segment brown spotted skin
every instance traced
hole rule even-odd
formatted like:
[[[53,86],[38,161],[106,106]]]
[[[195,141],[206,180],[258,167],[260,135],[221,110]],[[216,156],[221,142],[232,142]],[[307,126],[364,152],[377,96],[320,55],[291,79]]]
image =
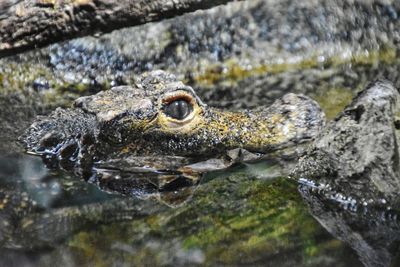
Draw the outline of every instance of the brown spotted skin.
[[[69,109],[58,109],[46,117],[39,117],[27,130],[22,138],[29,152],[42,154],[50,165],[55,162],[63,167],[89,165],[94,161],[106,161],[111,158],[132,156],[171,155],[203,159],[219,156],[232,149],[241,148],[256,153],[265,154],[312,140],[324,125],[324,115],[317,103],[304,95],[287,94],[270,106],[237,112],[229,112],[210,107],[201,101],[192,88],[177,80],[175,76],[162,71],[155,71],[142,75],[134,85],[115,87],[92,96],[82,97],[76,100],[73,107]],[[166,114],[166,106],[176,100],[183,100],[189,104],[191,108],[189,115],[182,119],[176,119]]]

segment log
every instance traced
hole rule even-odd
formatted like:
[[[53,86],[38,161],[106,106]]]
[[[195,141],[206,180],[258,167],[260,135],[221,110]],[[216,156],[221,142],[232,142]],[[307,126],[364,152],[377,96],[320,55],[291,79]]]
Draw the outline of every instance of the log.
[[[158,21],[198,10],[205,9],[237,0],[122,0],[116,1],[110,0],[0,0],[0,58],[28,50],[48,45],[52,43],[92,34],[101,33],[106,33],[119,28],[140,25],[149,22]]]

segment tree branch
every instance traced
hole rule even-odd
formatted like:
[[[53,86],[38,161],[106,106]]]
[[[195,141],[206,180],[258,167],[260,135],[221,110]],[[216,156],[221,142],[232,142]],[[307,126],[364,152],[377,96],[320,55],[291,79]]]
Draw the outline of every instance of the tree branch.
[[[56,42],[96,33],[106,33],[119,28],[139,25],[154,21],[158,21],[186,13],[219,5],[238,0],[121,0],[117,1],[109,0],[1,0],[0,4],[0,58],[27,50],[48,45]]]

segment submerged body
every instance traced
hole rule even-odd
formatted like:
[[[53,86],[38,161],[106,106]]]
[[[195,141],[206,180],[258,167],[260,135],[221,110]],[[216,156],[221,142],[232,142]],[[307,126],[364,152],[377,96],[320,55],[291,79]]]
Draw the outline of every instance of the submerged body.
[[[192,159],[184,162],[194,162],[226,155],[228,151],[239,148],[257,154],[265,154],[312,140],[324,124],[324,115],[316,102],[303,95],[288,94],[278,100],[272,106],[238,112],[229,112],[209,107],[201,101],[192,88],[176,80],[175,76],[161,71],[153,71],[140,77],[134,86],[119,86],[92,96],[77,98],[72,109],[57,109],[47,117],[39,117],[27,131],[23,139],[28,149],[32,152],[45,155],[47,159],[54,160],[64,165],[71,163],[83,167],[97,161],[105,161],[130,157],[174,156]]]

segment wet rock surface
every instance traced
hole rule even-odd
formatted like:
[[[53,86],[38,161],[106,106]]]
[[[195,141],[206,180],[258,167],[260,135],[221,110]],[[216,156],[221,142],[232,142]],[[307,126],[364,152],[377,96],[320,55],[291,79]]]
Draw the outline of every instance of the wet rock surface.
[[[341,206],[328,201],[307,185],[300,186],[300,192],[312,214],[321,225],[334,236],[349,245],[358,254],[359,258],[363,265],[368,267],[377,266],[397,266],[399,263],[399,253],[397,244],[400,238],[400,225],[398,219],[399,211],[383,208],[377,208],[360,205],[357,207],[353,205],[345,203]]]
[[[377,81],[372,83],[363,91],[357,95],[350,105],[325,127],[313,143],[311,148],[304,157],[300,159],[293,173],[298,179],[308,179],[330,187],[333,191],[337,191],[347,198],[354,198],[359,202],[367,203],[371,200],[398,200],[400,187],[399,164],[398,133],[399,92],[389,81]]]
[[[299,191],[315,219],[331,234],[347,244],[356,252],[363,266],[397,266],[399,261],[398,243],[400,238],[399,215],[399,175],[398,168],[399,164],[398,133],[399,92],[389,81],[379,80],[372,83],[355,97],[350,105],[326,126],[317,138],[304,157],[300,159],[292,174],[300,182]]]

